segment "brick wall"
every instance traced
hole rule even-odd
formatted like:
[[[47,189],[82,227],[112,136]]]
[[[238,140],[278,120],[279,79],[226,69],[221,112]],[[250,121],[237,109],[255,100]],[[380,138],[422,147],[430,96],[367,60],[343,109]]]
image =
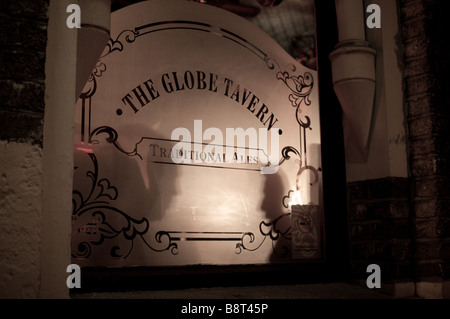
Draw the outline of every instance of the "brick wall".
[[[437,0],[400,0],[400,29],[403,48],[404,80],[404,89],[408,138],[408,152],[409,178],[388,178],[348,183],[350,243],[353,277],[360,280],[367,278],[366,268],[371,262],[381,265],[383,282],[396,282],[409,281],[438,283],[450,279],[450,141],[450,103],[447,95],[450,88],[450,45],[446,34],[448,14],[444,7],[445,2]]]
[[[405,89],[407,113],[407,122],[409,130],[409,156],[412,186],[412,216],[414,223],[413,229],[416,248],[414,256],[417,281],[440,281],[450,278],[450,215],[449,211],[450,197],[450,144],[449,139],[450,103],[448,98],[450,66],[449,54],[450,50],[448,38],[444,30],[448,29],[448,12],[445,7],[445,2],[437,0],[401,0],[401,9],[402,37],[404,46],[405,80]]]
[[[381,267],[383,283],[395,283],[403,281],[412,281],[414,276],[412,260],[413,247],[409,203],[409,182],[407,178],[384,178],[380,179],[348,183],[350,235],[350,248],[352,259],[352,272],[355,279],[364,279],[368,276],[366,269],[369,264],[375,263]]]
[[[26,142],[42,145],[42,126],[44,112],[45,78],[45,55],[47,39],[47,19],[48,0],[23,0],[19,1],[8,0],[0,2],[0,140]]]

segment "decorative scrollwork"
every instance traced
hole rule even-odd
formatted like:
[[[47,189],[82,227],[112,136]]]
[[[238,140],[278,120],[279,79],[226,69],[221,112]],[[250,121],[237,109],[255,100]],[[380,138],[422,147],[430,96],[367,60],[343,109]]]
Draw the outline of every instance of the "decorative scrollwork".
[[[90,142],[93,144],[97,144],[100,142],[97,140],[93,138],[103,133],[107,134],[108,136],[106,139],[107,142],[114,145],[119,151],[131,157],[134,156],[138,156],[142,160],[142,156],[138,153],[136,148],[132,151],[125,151],[120,145],[118,141],[118,134],[116,130],[108,126],[100,126],[102,127],[98,127],[91,132],[90,137]]]
[[[105,63],[99,60],[96,64],[96,65],[93,71],[93,75],[95,75],[97,77],[101,77],[104,72],[105,72],[107,68]]]
[[[236,248],[235,253],[237,254],[241,254],[243,250],[254,251],[258,249],[262,244],[264,242],[262,242],[255,248],[251,249],[247,246],[246,246],[245,242],[247,242],[250,244],[252,244],[255,240],[255,236],[254,234],[250,232],[247,232],[243,234],[241,239],[240,240],[236,245]],[[245,239],[248,238],[248,240]]]
[[[96,92],[97,88],[97,82],[95,78],[94,73],[91,73],[87,82],[84,87],[82,93],[81,91],[80,98],[84,101],[92,97]]]
[[[77,247],[78,251],[78,253],[72,253],[72,257],[85,258],[91,257],[92,249],[89,243],[87,242],[80,242]]]
[[[169,232],[165,231],[160,231],[155,234],[155,239],[158,243],[163,244],[163,249],[159,250],[156,249],[152,247],[146,243],[148,247],[155,251],[162,251],[170,249],[172,255],[177,255],[179,251],[178,249],[178,245],[177,244],[172,242],[172,238]],[[166,244],[164,244],[164,239],[162,238],[166,238]]]
[[[109,184],[109,181],[106,179],[98,179],[98,163],[95,155],[89,152],[88,155],[92,161],[95,170],[86,172],[86,176],[90,178],[92,182],[90,190],[85,199],[81,191],[74,189],[73,192],[72,202],[73,204],[73,215],[79,216],[83,214],[83,209],[85,209],[92,206],[104,204],[108,202],[101,199],[106,198],[104,197],[114,200],[117,198],[117,189]],[[74,168],[78,170],[78,167]]]
[[[244,233],[240,241],[236,245],[236,254],[240,254],[243,250],[250,251],[255,251],[259,249],[263,244],[268,237],[272,242],[272,247],[274,252],[278,257],[285,258],[289,255],[289,249],[287,245],[276,246],[276,244],[280,238],[291,240],[291,228],[290,226],[283,230],[281,226],[280,227],[280,222],[285,221],[287,217],[290,219],[291,213],[284,213],[275,219],[269,222],[263,221],[260,223],[259,228],[260,232],[263,237],[259,243],[252,247],[251,245],[255,243],[256,238],[254,234],[250,232]]]
[[[296,155],[300,158],[301,158],[301,155],[299,151],[295,148],[291,146],[287,146],[283,148],[281,152],[281,159],[279,162],[278,166],[282,165],[285,161],[290,159],[291,158],[290,153],[294,153]]]
[[[289,208],[289,200],[291,200],[291,195],[296,192],[293,190],[289,190],[287,195],[284,196],[282,200],[283,207],[288,208]]]
[[[296,117],[298,124],[304,128],[310,128],[311,121],[308,116],[302,116],[302,105],[307,106],[311,105],[310,94],[312,91],[314,84],[314,78],[310,72],[305,72],[304,76],[300,75],[296,76],[291,75],[291,73],[296,71],[296,67],[294,65],[290,65],[290,70],[281,71],[276,74],[277,78],[285,83],[285,84],[292,92],[289,96],[289,100],[292,106],[296,108]]]
[[[264,53],[263,60],[266,64],[269,69],[271,70],[275,69],[275,65],[277,65],[279,69],[279,65],[278,64],[274,59],[270,58],[265,54]]]
[[[278,223],[283,219],[291,215],[290,213],[285,213],[273,220],[274,221],[268,222],[262,221],[260,224],[260,232],[265,236],[269,236],[272,241],[278,240],[280,236],[280,235],[285,238],[287,239],[291,239],[290,235],[291,227],[289,227],[284,231],[283,231],[278,227]],[[263,228],[265,227],[266,229]]]
[[[319,182],[320,179],[319,172],[320,169],[318,169],[310,165],[303,165],[302,162],[301,155],[293,148],[296,152],[293,152],[300,157],[300,158],[295,161],[299,164],[299,169],[296,176],[296,184],[299,188],[301,175],[305,173],[307,171],[311,171],[314,176],[314,180],[310,182],[310,186],[316,186]],[[294,190],[289,190],[288,194],[283,197],[282,201],[283,207],[288,208],[289,208],[289,200],[291,200],[291,195],[296,193],[295,192]],[[284,148],[282,153],[284,154],[282,159],[289,159],[288,152],[293,150],[288,148]]]
[[[117,37],[114,41],[112,38],[109,39],[101,56],[97,62],[94,69],[91,74],[85,87],[83,91],[80,95],[80,98],[84,100],[91,98],[95,94],[97,86],[96,77],[101,77],[107,68],[105,63],[100,60],[105,57],[111,53],[115,51],[121,52],[124,48],[123,43],[124,40],[129,43],[134,42],[137,36],[138,38],[140,32],[133,30],[123,30]]]
[[[170,241],[170,235],[168,242],[161,239],[168,236],[162,232],[158,233],[155,238],[158,244],[162,244],[160,248],[156,248],[149,244],[144,235],[149,231],[149,222],[147,218],[135,219],[116,207],[110,206],[111,202],[118,198],[118,191],[116,187],[112,186],[109,180],[105,178],[99,180],[98,171],[98,164],[97,159],[94,153],[87,153],[93,164],[93,169],[86,172],[85,175],[90,181],[91,186],[86,194],[74,187],[72,200],[73,204],[72,221],[73,219],[73,234],[85,233],[86,236],[81,236],[80,243],[73,242],[74,248],[72,252],[72,257],[77,258],[89,258],[92,254],[93,250],[92,245],[97,246],[101,245],[107,240],[118,238],[120,245],[114,245],[110,250],[110,257],[126,259],[131,253],[134,246],[134,240],[138,237],[150,248],[154,251],[161,252],[170,250],[174,255],[178,246]],[[128,244],[128,249],[122,249],[121,244]],[[113,133],[110,137],[113,141],[115,137]],[[89,222],[82,224],[81,219]],[[73,241],[80,237],[72,237]],[[81,168],[75,167],[76,172]],[[87,235],[90,240],[85,240]]]
[[[124,39],[127,43],[131,43],[134,42],[137,37],[139,36],[139,32],[135,30],[123,30],[116,38],[115,40],[111,38],[109,40],[100,58],[102,58],[106,56],[115,51],[117,51],[121,52],[124,48],[123,43]]]

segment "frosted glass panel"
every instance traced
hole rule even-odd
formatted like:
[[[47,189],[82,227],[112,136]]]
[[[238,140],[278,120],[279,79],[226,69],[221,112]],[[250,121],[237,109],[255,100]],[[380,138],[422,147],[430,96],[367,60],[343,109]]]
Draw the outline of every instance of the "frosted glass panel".
[[[111,24],[111,38],[76,104],[72,247],[73,262],[83,266],[109,266],[114,267],[213,264],[258,264],[301,261],[319,254],[292,254],[293,228],[290,204],[312,204],[320,206],[315,210],[321,215],[321,170],[319,109],[316,72],[298,63],[267,35],[248,21],[222,9],[187,1],[154,0],[139,3],[114,12]],[[320,243],[320,233],[308,234],[308,244],[315,240]],[[301,245],[303,232],[297,232],[296,245]]]

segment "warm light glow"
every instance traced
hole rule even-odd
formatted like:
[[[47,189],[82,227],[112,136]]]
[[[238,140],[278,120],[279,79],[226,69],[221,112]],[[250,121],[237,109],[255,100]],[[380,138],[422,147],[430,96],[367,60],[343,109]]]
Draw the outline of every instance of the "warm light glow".
[[[74,148],[75,150],[79,150],[84,152],[87,153],[93,153],[93,148],[91,143],[87,144],[87,145],[83,143],[81,144],[75,145]]]
[[[296,190],[291,202],[288,203],[289,207],[293,205],[303,205],[301,198],[300,191],[301,190]]]

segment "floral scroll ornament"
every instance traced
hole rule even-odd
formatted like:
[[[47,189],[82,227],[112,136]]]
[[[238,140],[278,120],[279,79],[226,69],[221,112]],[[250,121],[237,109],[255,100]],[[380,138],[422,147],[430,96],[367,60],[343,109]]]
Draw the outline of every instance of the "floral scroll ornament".
[[[170,251],[175,255],[177,251],[177,244],[171,242],[167,235],[161,232],[156,235],[153,244],[144,236],[148,234],[149,228],[149,220],[144,217],[137,219],[132,217],[125,212],[118,208],[114,207],[114,201],[116,201],[119,195],[118,190],[115,186],[112,186],[109,180],[105,178],[99,178],[99,168],[97,158],[94,153],[86,153],[84,156],[84,163],[91,162],[91,168],[75,167],[75,173],[84,179],[91,186],[82,190],[74,187],[72,201],[73,205],[72,220],[72,246],[72,258],[90,258],[94,247],[102,245],[106,241],[115,243],[110,248],[109,257],[125,259],[132,253],[135,239],[141,239],[147,247],[156,252]]]
[[[312,91],[314,83],[314,78],[311,73],[305,71],[304,75],[292,76],[289,72],[295,72],[297,68],[293,65],[290,65],[290,71],[279,71],[276,76],[276,78],[284,82],[286,86],[293,92],[289,96],[289,100],[292,106],[296,108],[296,117],[298,124],[304,128],[310,128],[311,121],[308,116],[302,116],[302,106],[307,106],[311,105],[310,94]]]
[[[105,57],[111,53],[115,51],[121,52],[124,48],[123,42],[124,40],[128,43],[133,43],[136,39],[139,35],[140,37],[139,31],[133,30],[124,30],[117,36],[115,40],[111,38],[109,40],[100,58],[100,59]]]
[[[292,233],[291,226],[281,225],[290,220],[291,213],[284,213],[273,220],[269,222],[261,221],[259,226],[260,234],[263,236],[261,241],[256,242],[256,236],[250,232],[244,233],[240,241],[236,245],[235,253],[240,255],[243,250],[252,252],[258,250],[264,243],[268,237],[272,243],[272,248],[275,255],[281,258],[287,258],[289,255],[289,249],[287,245],[281,241],[279,246],[277,244],[279,240],[291,240]]]

